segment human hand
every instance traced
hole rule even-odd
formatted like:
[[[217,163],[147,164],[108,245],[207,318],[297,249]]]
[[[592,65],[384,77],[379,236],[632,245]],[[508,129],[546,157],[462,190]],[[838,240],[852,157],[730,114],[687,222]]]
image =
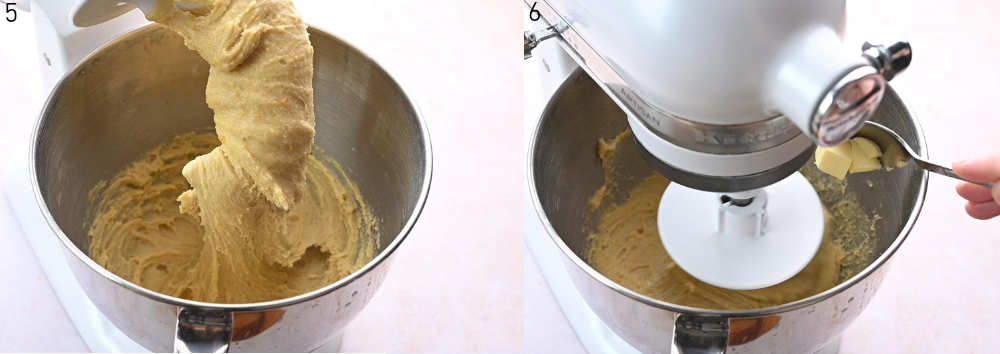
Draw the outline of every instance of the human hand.
[[[992,218],[1000,214],[1000,153],[981,159],[961,161],[953,163],[953,168],[956,174],[973,181],[994,182],[992,190],[988,188],[971,183],[963,182],[956,186],[956,190],[959,195],[968,201],[965,207],[968,214],[974,218],[983,220]]]

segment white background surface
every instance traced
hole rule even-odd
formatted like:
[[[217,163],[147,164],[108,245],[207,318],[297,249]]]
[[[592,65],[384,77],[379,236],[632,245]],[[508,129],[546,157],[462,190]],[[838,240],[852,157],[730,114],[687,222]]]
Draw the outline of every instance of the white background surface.
[[[384,284],[366,308],[345,330],[344,351],[473,351],[516,352],[522,349],[523,277],[523,254],[521,238],[523,167],[518,143],[521,136],[521,61],[517,46],[521,28],[519,3],[511,1],[300,1],[296,2],[305,19],[358,46],[394,75],[413,95],[428,122],[434,153],[434,172],[431,193],[419,223],[397,253]],[[0,300],[6,311],[0,325],[0,351],[84,351],[88,350],[66,317],[3,201],[0,208]],[[3,126],[0,130],[0,146],[29,131],[43,100],[38,84],[39,72],[32,25],[26,12],[14,24],[0,20],[0,92]],[[0,152],[0,169],[6,169],[9,158]]]
[[[431,195],[421,220],[398,254],[382,289],[346,331],[344,349],[378,351],[520,351],[524,337],[526,352],[576,353],[582,350],[529,258],[524,260],[521,241],[524,176],[521,148],[521,59],[516,46],[522,18],[519,1],[298,1],[310,20],[322,13],[324,28],[352,42],[373,57],[411,89],[429,123],[434,146],[435,168]],[[932,175],[923,215],[891,264],[892,268],[873,302],[845,334],[842,353],[991,352],[991,337],[1000,330],[1000,279],[995,270],[1000,259],[1000,220],[982,222],[966,218],[952,180]],[[994,107],[1000,99],[1000,36],[995,36],[1000,4],[988,1],[939,2],[935,1],[852,1],[849,5],[848,40],[906,38],[913,44],[915,60],[909,70],[894,81],[923,123],[933,159],[945,162],[1000,151],[1000,130]],[[0,325],[0,351],[86,351],[51,290],[4,203],[0,203],[0,301],[6,310]],[[28,129],[42,101],[38,86],[38,64],[28,15],[13,24],[0,20],[0,147]],[[0,153],[0,174],[7,165],[8,155]]]
[[[1000,262],[1000,220],[978,221],[965,216],[963,202],[954,192],[956,181],[932,174],[923,211],[911,234],[890,263],[891,269],[874,299],[856,321],[844,332],[841,353],[990,353],[998,351],[992,342],[1000,327],[1000,277],[996,270]],[[858,47],[865,40],[877,41],[905,39],[910,41],[914,52],[913,64],[892,82],[923,125],[932,159],[947,164],[951,161],[1000,152],[1000,118],[995,107],[1000,100],[1000,36],[996,35],[1000,3],[988,1],[941,2],[933,1],[872,0],[868,1],[848,1],[847,42]],[[525,276],[526,342],[531,353],[578,353],[583,349],[564,319],[532,260],[528,257]],[[538,117],[529,115],[524,120],[533,122]],[[525,76],[526,85],[533,79]]]

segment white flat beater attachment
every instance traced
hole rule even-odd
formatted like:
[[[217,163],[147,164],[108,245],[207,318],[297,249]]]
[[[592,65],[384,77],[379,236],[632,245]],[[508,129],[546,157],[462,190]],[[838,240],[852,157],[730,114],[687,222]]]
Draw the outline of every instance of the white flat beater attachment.
[[[798,172],[764,189],[722,194],[696,190],[674,183],[667,188],[661,200],[658,213],[658,229],[665,248],[677,265],[695,278],[718,287],[740,290],[760,289],[777,284],[789,279],[805,268],[818,251],[824,233],[824,213],[820,199],[810,183]]]

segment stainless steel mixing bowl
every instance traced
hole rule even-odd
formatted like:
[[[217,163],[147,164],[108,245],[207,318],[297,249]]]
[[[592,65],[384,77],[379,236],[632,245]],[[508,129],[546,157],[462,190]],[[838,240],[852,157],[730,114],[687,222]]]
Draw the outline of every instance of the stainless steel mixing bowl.
[[[375,258],[361,269],[340,281],[299,296],[273,301],[248,304],[218,304],[192,301],[163,295],[141,287],[107,271],[88,257],[88,193],[97,182],[108,179],[155,146],[178,134],[212,126],[212,113],[204,102],[208,65],[195,53],[187,49],[177,35],[155,24],[133,31],[96,51],[65,77],[50,96],[37,123],[31,153],[36,197],[47,221],[64,246],[71,269],[92,301],[120,330],[146,348],[161,352],[173,349],[212,350],[224,347],[236,351],[301,351],[338,346],[342,328],[361,311],[384,279],[391,257],[414,225],[426,200],[431,178],[431,150],[426,126],[413,102],[393,78],[362,52],[330,34],[311,27],[315,72],[316,144],[344,167],[379,221],[381,237]]]
[[[837,352],[841,332],[858,316],[871,299],[885,275],[887,263],[911,230],[923,203],[927,181],[926,173],[912,165],[892,171],[848,176],[848,190],[856,194],[863,209],[884,217],[877,224],[877,259],[860,273],[829,290],[802,300],[764,309],[741,311],[717,311],[680,306],[650,298],[619,285],[589,266],[586,260],[589,230],[594,230],[600,218],[587,207],[587,200],[602,183],[604,173],[594,147],[599,138],[611,138],[627,128],[625,115],[588,76],[578,69],[562,85],[550,100],[538,124],[529,154],[529,176],[534,204],[544,226],[564,256],[564,263],[574,283],[593,311],[616,333],[636,348],[645,353],[669,353],[673,347],[680,352],[742,352],[782,353]],[[921,129],[893,90],[889,90],[873,119],[899,132],[918,152],[925,153],[926,149]],[[633,140],[628,140],[619,155],[622,168],[621,175],[635,178],[619,180],[621,187],[613,199],[620,202],[641,178],[654,173],[640,155]],[[874,181],[874,188],[870,190],[865,180]]]

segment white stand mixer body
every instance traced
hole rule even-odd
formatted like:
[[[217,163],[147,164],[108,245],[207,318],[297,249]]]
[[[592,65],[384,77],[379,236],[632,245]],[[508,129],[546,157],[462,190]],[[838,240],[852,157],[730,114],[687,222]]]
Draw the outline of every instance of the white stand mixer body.
[[[887,86],[886,82],[909,65],[911,54],[908,42],[899,42],[888,46],[867,44],[862,48],[846,48],[841,39],[845,25],[845,5],[843,0],[667,1],[643,0],[617,2],[598,0],[544,0],[526,3],[551,26],[544,31],[525,34],[525,56],[542,40],[558,35],[564,48],[629,116],[629,123],[647,159],[656,170],[680,184],[707,191],[728,192],[759,188],[781,180],[806,162],[814,144],[833,147],[852,137],[876,109]]]
[[[635,87],[649,102],[673,115],[708,124],[729,125],[759,121],[782,113],[771,98],[769,86],[784,63],[790,60],[811,31],[819,32],[825,41],[813,40],[808,49],[824,56],[818,63],[810,63],[818,71],[817,76],[841,76],[846,66],[863,63],[858,49],[851,51],[841,47],[838,37],[844,32],[845,4],[840,0],[789,1],[785,0],[734,1],[716,0],[692,1],[639,1],[565,0],[552,5],[567,15],[567,21],[600,52],[631,86]],[[816,91],[814,100],[820,99],[820,93]]]
[[[44,82],[43,89],[47,92],[71,69],[97,48],[127,32],[149,23],[140,11],[134,10],[117,17],[100,26],[83,28],[75,26],[72,21],[73,12],[83,0],[33,0],[30,11],[35,19],[36,33]]]

